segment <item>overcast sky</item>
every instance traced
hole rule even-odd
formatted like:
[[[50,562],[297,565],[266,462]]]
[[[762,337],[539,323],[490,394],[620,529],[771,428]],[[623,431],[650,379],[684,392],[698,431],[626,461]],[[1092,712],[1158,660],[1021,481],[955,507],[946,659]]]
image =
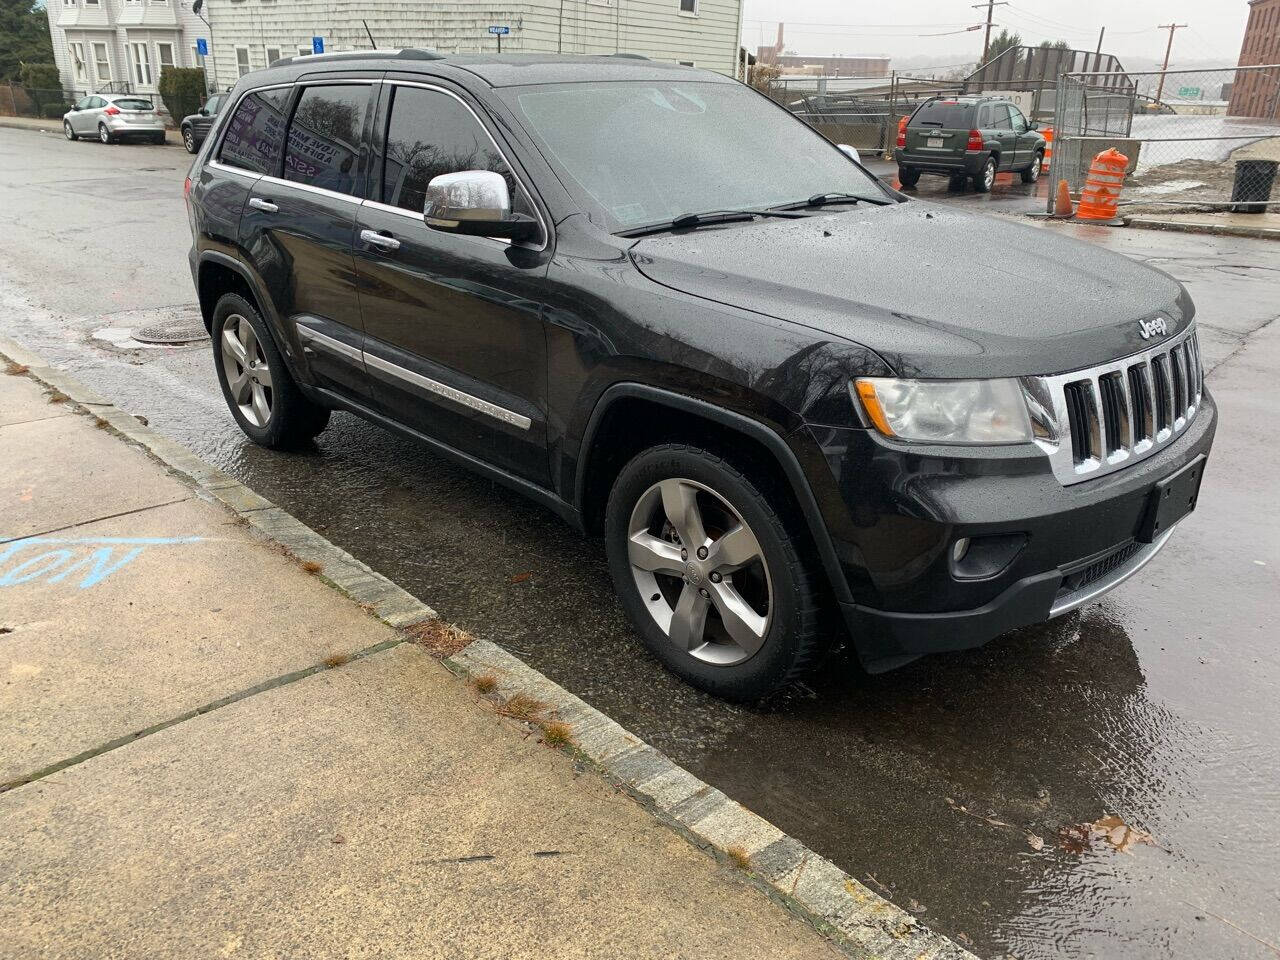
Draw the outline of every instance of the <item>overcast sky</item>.
[[[959,31],[985,20],[985,11],[970,7],[978,0],[907,0],[894,4],[864,0],[744,0],[744,45],[753,50],[760,42],[773,43],[779,17],[786,21],[786,46],[803,54],[887,55],[891,57],[956,54],[957,62],[978,60],[982,49],[982,31],[938,36],[921,36]],[[1248,11],[1245,0],[1016,0],[1008,5],[995,7],[994,22],[1020,33],[1025,43],[1062,39],[1081,49],[1095,49],[1100,26],[1107,26],[1103,50],[1119,56],[1162,58],[1168,32],[1156,29],[1158,24],[1173,22],[1190,24],[1188,29],[1176,31],[1172,65],[1180,60],[1226,59],[1233,63],[1238,56]]]

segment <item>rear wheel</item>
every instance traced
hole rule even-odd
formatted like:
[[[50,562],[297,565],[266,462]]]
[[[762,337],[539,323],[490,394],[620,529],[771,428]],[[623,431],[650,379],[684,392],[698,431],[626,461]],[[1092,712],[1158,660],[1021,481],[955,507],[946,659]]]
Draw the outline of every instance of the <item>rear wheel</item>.
[[[98,128],[98,138],[102,144],[110,144],[114,143],[114,139],[111,133],[104,123],[99,123]]]
[[[907,166],[899,165],[898,170],[898,176],[900,183],[903,188],[911,188],[916,186],[920,178],[921,173],[919,169]]]
[[[301,393],[278,351],[262,317],[250,303],[237,294],[225,294],[216,305],[211,328],[217,374],[226,401],[238,425],[249,438],[264,446],[275,448],[295,447],[312,439],[324,429],[330,416],[330,410],[312,402]]]
[[[68,121],[64,120],[64,135],[68,141],[74,141],[78,139],[77,135]]]
[[[994,183],[997,169],[997,160],[993,157],[989,157],[979,172],[974,177],[974,187],[977,192],[982,193],[989,193]]]
[[[743,700],[761,698],[799,679],[814,664],[827,638],[817,575],[800,556],[793,536],[759,485],[720,456],[692,445],[666,444],[641,452],[619,472],[606,507],[606,550],[616,590],[626,612],[646,644],[667,667],[692,684],[719,696]]]
[[[1044,151],[1037,151],[1034,156],[1032,164],[1027,168],[1021,172],[1021,178],[1023,183],[1030,184],[1037,182],[1040,177],[1042,170],[1044,158]]]

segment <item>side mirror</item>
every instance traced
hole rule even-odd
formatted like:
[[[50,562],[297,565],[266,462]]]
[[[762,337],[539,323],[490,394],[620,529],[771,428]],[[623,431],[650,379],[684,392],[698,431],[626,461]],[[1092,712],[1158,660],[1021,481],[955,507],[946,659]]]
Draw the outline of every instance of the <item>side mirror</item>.
[[[207,108],[201,107],[197,113],[201,116],[209,116],[209,112]]]
[[[860,155],[857,149],[850,145],[846,144],[838,144],[838,149],[856,162],[860,163]]]
[[[434,177],[428,184],[424,204],[424,219],[429,227],[445,232],[475,236],[498,237],[519,241],[535,238],[538,232],[537,221],[525,215],[512,213],[508,187],[505,178],[496,172],[479,170],[467,170]]]

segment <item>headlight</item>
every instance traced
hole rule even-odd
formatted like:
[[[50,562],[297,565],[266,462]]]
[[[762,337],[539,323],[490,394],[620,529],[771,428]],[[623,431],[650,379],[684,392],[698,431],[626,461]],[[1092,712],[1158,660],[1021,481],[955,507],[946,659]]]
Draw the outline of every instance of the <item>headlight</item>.
[[[851,385],[851,391],[862,404],[874,426],[885,436],[907,441],[960,444],[998,444],[1028,442],[1033,438],[1026,404],[1018,381],[1013,379],[967,380],[909,380],[893,378],[860,378]]]

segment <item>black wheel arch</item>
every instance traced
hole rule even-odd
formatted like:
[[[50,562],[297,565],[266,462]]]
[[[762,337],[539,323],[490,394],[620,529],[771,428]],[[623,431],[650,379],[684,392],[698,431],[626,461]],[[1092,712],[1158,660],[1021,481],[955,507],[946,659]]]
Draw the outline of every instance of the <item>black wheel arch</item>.
[[[630,443],[615,447],[602,439],[602,429],[609,425],[613,416],[630,405],[638,405],[646,416],[656,409],[680,416],[688,425],[683,437],[697,440],[700,433],[712,443],[729,441],[733,452],[775,472],[815,548],[829,586],[837,602],[852,603],[852,596],[818,501],[796,453],[776,427],[708,401],[640,382],[619,382],[603,391],[591,412],[579,446],[571,497],[581,526],[587,533],[597,533],[602,529],[603,507],[614,476],[628,458],[648,446],[643,436],[629,435]],[[655,435],[670,441],[671,435],[656,428]],[[705,424],[712,432],[698,428]]]

